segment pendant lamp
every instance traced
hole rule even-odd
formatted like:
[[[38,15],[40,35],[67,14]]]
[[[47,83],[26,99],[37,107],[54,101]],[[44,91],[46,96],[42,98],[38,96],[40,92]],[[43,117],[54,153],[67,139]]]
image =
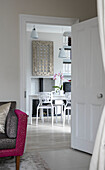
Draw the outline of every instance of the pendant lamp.
[[[35,39],[38,39],[38,34],[35,28],[35,25],[31,33],[31,37]]]
[[[66,58],[66,54],[64,48],[62,47],[60,51],[59,50],[59,54],[58,57],[61,58]]]

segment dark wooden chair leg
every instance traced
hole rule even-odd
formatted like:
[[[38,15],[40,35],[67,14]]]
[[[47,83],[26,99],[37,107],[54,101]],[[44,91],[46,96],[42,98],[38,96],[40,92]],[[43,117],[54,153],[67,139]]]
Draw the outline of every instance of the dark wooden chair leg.
[[[19,170],[20,162],[20,156],[16,156],[16,170]]]

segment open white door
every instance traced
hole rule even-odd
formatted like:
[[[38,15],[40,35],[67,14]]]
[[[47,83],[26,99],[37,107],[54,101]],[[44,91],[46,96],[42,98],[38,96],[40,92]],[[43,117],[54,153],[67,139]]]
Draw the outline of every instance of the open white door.
[[[105,103],[105,89],[105,79],[102,62],[100,42],[98,28],[98,20],[99,19],[95,18],[90,20],[76,24],[72,26],[72,112],[71,110],[72,118],[72,124],[71,143],[71,147],[85,152],[92,153],[95,139],[98,126],[101,114],[102,113],[103,103]]]

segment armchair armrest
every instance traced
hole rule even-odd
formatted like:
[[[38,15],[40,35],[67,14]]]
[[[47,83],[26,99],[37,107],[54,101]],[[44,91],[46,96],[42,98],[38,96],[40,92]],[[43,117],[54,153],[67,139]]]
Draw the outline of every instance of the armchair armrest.
[[[27,126],[27,116],[28,118],[27,114],[19,110],[15,110],[15,114],[17,115],[18,119],[18,127],[17,131],[16,146],[16,155],[21,156],[23,154],[24,150],[26,136]]]

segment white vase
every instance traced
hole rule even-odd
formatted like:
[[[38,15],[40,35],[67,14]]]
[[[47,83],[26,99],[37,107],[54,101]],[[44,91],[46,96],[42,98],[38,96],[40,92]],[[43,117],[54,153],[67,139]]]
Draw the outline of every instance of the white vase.
[[[64,80],[60,79],[60,85],[63,85],[63,81]]]
[[[64,93],[64,91],[62,90],[60,90],[60,95],[63,95]]]

